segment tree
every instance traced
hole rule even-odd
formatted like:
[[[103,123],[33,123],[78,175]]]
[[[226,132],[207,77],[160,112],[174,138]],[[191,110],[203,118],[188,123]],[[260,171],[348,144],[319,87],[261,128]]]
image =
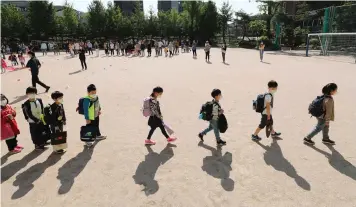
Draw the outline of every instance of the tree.
[[[93,37],[102,37],[106,29],[106,19],[105,10],[104,6],[101,1],[97,1],[93,0],[89,6],[88,7],[88,23],[90,32]]]
[[[29,20],[29,25],[30,29],[34,36],[34,38],[42,39],[46,39],[51,36],[55,36],[56,35],[56,31],[55,16],[54,9],[52,3],[48,3],[48,1],[31,1],[29,4],[29,12],[28,16]]]
[[[145,35],[157,36],[160,35],[159,32],[159,27],[158,22],[159,24],[158,18],[159,17],[155,16],[152,8],[150,8],[149,13],[149,15],[146,21],[147,23],[146,22],[145,32],[144,30]]]
[[[139,38],[143,37],[144,33],[145,25],[145,19],[144,12],[137,8],[137,7],[141,6],[139,4],[141,3],[137,2],[136,4],[136,8],[130,18],[133,30],[133,33],[135,37]]]
[[[185,16],[188,17],[189,25],[189,35],[191,39],[194,39],[194,35],[195,37],[197,30],[198,32],[198,26],[201,13],[201,8],[202,2],[198,1],[185,1],[183,4],[183,8],[186,13]]]
[[[267,15],[266,17],[267,27],[267,34],[268,38],[272,38],[271,31],[271,21],[274,15],[278,13],[282,7],[282,1],[265,1],[259,0],[258,2],[262,3],[259,5],[260,11]]]
[[[265,35],[267,30],[266,29],[266,21],[264,20],[254,20],[249,23],[249,28],[253,33],[254,36],[263,36]]]
[[[220,25],[222,33],[223,38],[223,42],[225,42],[225,36],[228,26],[228,22],[232,21],[232,17],[233,13],[231,6],[228,2],[224,2],[221,9],[220,10]]]
[[[214,2],[210,1],[206,2],[208,3],[203,4],[199,24],[199,36],[202,41],[205,41],[211,38],[213,38],[218,31],[219,27],[218,26],[218,14],[216,6]]]
[[[2,37],[18,37],[22,36],[25,31],[25,26],[26,26],[24,17],[16,8],[16,7],[10,4],[2,4],[1,7],[1,31]]]
[[[74,36],[77,30],[79,22],[77,13],[76,12],[73,8],[71,4],[70,4],[66,1],[64,6],[63,13],[63,20],[65,32],[67,35]]]
[[[247,34],[248,28],[249,28],[249,24],[251,20],[251,18],[247,13],[242,10],[239,11],[235,13],[236,19],[234,20],[235,24],[235,28],[237,33],[237,27],[239,24],[242,29],[242,38],[240,42],[244,40],[244,39]],[[237,38],[237,35],[236,36]]]

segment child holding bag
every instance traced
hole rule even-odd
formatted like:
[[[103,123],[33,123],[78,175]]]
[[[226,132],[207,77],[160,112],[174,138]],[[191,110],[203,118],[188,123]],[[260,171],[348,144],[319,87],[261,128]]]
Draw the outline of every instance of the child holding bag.
[[[1,140],[5,140],[6,143],[8,147],[9,152],[12,154],[20,153],[22,151],[23,147],[17,144],[18,143],[17,139],[17,135],[20,134],[20,133],[16,120],[15,121],[16,111],[8,104],[8,100],[5,95],[1,94]]]

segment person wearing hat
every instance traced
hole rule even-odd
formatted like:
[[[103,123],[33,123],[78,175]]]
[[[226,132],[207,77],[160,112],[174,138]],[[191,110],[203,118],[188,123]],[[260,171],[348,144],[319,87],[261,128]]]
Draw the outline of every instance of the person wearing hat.
[[[41,63],[39,61],[35,56],[34,52],[30,51],[29,53],[28,51],[29,60],[27,63],[26,68],[29,68],[31,72],[32,78],[32,86],[35,87],[36,87],[36,83],[40,85],[46,89],[46,94],[49,90],[51,88],[39,80],[39,76],[38,78],[39,72],[39,68],[41,67]]]

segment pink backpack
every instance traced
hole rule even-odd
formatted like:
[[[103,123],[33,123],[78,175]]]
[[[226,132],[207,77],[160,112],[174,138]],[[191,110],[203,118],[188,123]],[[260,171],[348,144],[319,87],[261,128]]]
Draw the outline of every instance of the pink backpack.
[[[144,117],[148,117],[151,116],[152,113],[150,107],[150,103],[151,97],[148,97],[143,100],[142,112]]]

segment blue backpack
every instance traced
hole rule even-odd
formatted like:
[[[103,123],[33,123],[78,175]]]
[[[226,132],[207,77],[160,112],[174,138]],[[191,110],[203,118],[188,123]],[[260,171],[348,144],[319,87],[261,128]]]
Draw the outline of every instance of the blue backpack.
[[[324,105],[324,101],[327,96],[321,95],[323,96],[317,96],[312,102],[309,106],[308,109],[310,115],[311,113],[311,116],[318,117],[319,117],[325,114]]]

